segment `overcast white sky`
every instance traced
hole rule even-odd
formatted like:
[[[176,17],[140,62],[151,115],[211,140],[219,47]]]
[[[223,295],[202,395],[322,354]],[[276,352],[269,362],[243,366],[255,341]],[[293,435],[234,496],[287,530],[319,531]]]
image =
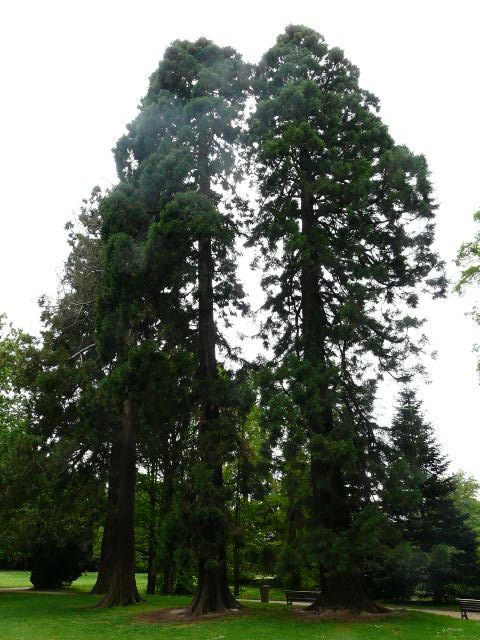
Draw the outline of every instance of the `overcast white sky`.
[[[136,107],[166,46],[174,39],[208,37],[223,45],[233,45],[251,62],[257,61],[288,23],[303,23],[321,32],[329,44],[341,47],[361,71],[361,84],[381,98],[382,116],[396,140],[427,156],[439,205],[437,247],[447,264],[452,281],[458,276],[453,261],[461,241],[473,238],[473,214],[480,206],[479,160],[480,138],[480,3],[476,1],[406,0],[297,1],[245,0],[239,4],[216,0],[163,2],[159,0],[6,1],[0,3],[1,143],[0,308],[14,324],[37,334],[40,327],[37,299],[43,293],[54,294],[67,249],[64,227],[96,183],[106,187],[117,179],[110,149],[136,114]],[[478,426],[479,390],[472,345],[479,340],[480,330],[465,314],[480,295],[460,298],[453,292],[446,301],[425,304],[431,346],[439,355],[429,365],[431,384],[421,387],[427,417],[434,423],[438,437],[455,470],[461,468],[480,479],[478,460],[480,437]],[[384,393],[381,404],[385,416],[390,415],[394,388]],[[254,293],[258,279],[252,277],[245,287]]]

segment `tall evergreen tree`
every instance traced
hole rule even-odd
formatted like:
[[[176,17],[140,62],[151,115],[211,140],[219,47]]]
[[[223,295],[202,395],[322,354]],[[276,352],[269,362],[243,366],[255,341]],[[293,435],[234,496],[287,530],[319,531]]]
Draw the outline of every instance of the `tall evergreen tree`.
[[[362,586],[362,562],[367,524],[374,508],[364,496],[369,483],[365,463],[372,440],[372,426],[364,399],[372,396],[368,370],[377,371],[399,371],[406,355],[419,349],[409,336],[421,323],[415,316],[400,312],[401,305],[414,308],[419,298],[414,288],[421,283],[441,294],[445,284],[438,257],[432,252],[434,207],[425,159],[394,143],[377,114],[379,100],[358,86],[359,72],[338,49],[329,49],[319,34],[302,26],[290,26],[261,60],[255,76],[257,107],[250,119],[250,137],[261,196],[258,216],[253,221],[251,244],[259,245],[264,263],[268,318],[263,330],[273,346],[276,360],[288,368],[284,383],[294,390],[307,431],[311,471],[311,512],[315,543],[311,554],[319,566],[322,595],[314,605],[378,610]]]
[[[227,523],[222,472],[222,465],[226,452],[234,444],[231,429],[222,417],[221,404],[227,382],[219,377],[217,347],[226,345],[219,331],[218,320],[225,320],[233,308],[244,310],[243,293],[235,275],[235,240],[237,232],[232,207],[242,205],[235,193],[234,183],[238,177],[236,147],[247,93],[249,71],[238,53],[230,48],[220,48],[204,38],[195,42],[177,41],[168,48],[157,70],[151,77],[149,90],[141,105],[141,112],[117,147],[116,156],[120,174],[126,179],[138,185],[143,203],[153,220],[148,235],[146,258],[152,290],[168,287],[180,302],[181,308],[163,308],[158,319],[179,337],[178,316],[190,318],[181,342],[190,341],[197,356],[198,369],[195,379],[198,427],[198,462],[194,470],[195,492],[194,512],[198,537],[199,565],[198,588],[189,609],[192,616],[239,606],[228,589],[226,558]]]
[[[132,604],[141,600],[135,582],[135,559],[134,516],[138,419],[138,402],[142,381],[148,370],[150,351],[146,338],[152,322],[151,308],[145,300],[142,273],[141,243],[147,236],[150,218],[141,204],[138,192],[132,184],[121,181],[101,203],[103,256],[104,271],[96,304],[96,345],[104,367],[108,368],[108,374],[102,381],[100,391],[103,403],[109,407],[115,419],[110,455],[109,491],[111,526],[112,534],[109,540],[109,568],[105,594],[98,606],[104,606]]]
[[[405,387],[400,393],[390,432],[390,446],[387,453],[388,461],[386,478],[381,492],[383,508],[395,525],[396,533],[403,544],[407,542],[416,553],[421,552],[426,560],[423,588],[430,592],[436,602],[440,602],[448,596],[457,595],[451,585],[456,584],[469,588],[478,581],[477,543],[475,531],[469,522],[467,514],[456,503],[455,492],[457,487],[455,477],[448,474],[448,461],[441,451],[432,426],[424,418],[420,401],[412,388]],[[387,573],[382,580],[388,589],[392,577]]]

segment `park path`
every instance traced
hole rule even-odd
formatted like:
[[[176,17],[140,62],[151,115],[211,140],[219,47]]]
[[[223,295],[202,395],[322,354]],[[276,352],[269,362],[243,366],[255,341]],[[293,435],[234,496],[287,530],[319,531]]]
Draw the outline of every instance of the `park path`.
[[[391,607],[399,610],[410,610],[419,612],[424,613],[430,613],[436,615],[440,615],[460,619],[461,617],[459,611],[444,610],[428,609],[424,608],[402,607]],[[469,613],[468,615],[468,619],[480,621],[480,613]],[[275,604],[286,604],[286,601],[270,600],[270,603]],[[293,606],[304,606],[305,603],[293,603]],[[253,601],[253,600],[238,598],[244,602]],[[257,599],[256,602],[260,602]]]
[[[458,611],[438,610],[430,609],[412,608],[408,607],[407,610],[411,610],[420,612],[429,613],[451,617],[459,619],[461,618],[460,612]],[[468,613],[468,619],[480,621],[480,613]]]

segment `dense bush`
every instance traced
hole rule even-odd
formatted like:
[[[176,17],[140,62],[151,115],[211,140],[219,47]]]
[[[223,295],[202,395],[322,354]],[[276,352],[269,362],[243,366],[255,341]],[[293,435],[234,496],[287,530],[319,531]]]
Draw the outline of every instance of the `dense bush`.
[[[43,542],[36,545],[33,551],[31,559],[31,572],[30,581],[35,588],[56,588],[69,585],[80,576],[87,565],[91,553],[91,549],[87,549],[77,542],[70,542],[62,546],[57,542]]]
[[[429,564],[429,555],[408,542],[403,542],[392,549],[386,551],[384,561],[378,570],[374,580],[376,595],[390,600],[407,601],[413,596],[418,586],[426,581]]]

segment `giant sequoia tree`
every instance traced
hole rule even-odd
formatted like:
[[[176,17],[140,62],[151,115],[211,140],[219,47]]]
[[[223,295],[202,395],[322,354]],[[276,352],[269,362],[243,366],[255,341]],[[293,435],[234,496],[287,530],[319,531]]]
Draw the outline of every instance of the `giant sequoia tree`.
[[[329,49],[319,34],[305,27],[290,26],[261,60],[255,76],[256,109],[250,120],[250,137],[261,196],[258,217],[253,219],[251,244],[260,245],[265,267],[266,310],[270,314],[263,331],[274,347],[276,360],[282,365],[280,382],[299,406],[308,437],[311,469],[311,559],[318,562],[322,594],[315,606],[351,607],[375,611],[378,607],[367,597],[362,584],[362,559],[376,518],[366,490],[370,481],[367,467],[373,440],[371,421],[366,410],[376,372],[400,372],[407,354],[419,349],[410,336],[421,322],[405,310],[416,307],[418,297],[414,287],[422,283],[441,295],[444,284],[439,262],[432,250],[434,210],[425,159],[394,143],[378,114],[378,99],[358,86],[358,69],[350,63],[339,49]]]
[[[218,320],[227,318],[230,308],[244,309],[243,294],[235,276],[235,239],[237,231],[231,207],[242,204],[235,194],[234,183],[238,175],[235,149],[248,86],[248,68],[234,49],[218,47],[206,39],[194,43],[177,41],[168,49],[156,72],[152,75],[148,92],[142,103],[141,112],[117,147],[116,154],[119,171],[125,180],[138,184],[143,207],[152,217],[146,247],[145,258],[153,300],[157,291],[168,290],[176,302],[158,309],[158,321],[178,338],[177,346],[189,344],[196,354],[198,366],[193,385],[196,403],[198,462],[193,471],[195,497],[193,506],[199,562],[198,588],[189,610],[192,615],[238,607],[228,588],[226,558],[227,523],[222,472],[222,464],[227,451],[233,447],[233,433],[221,414],[227,380],[218,375],[217,350],[220,344],[226,346],[219,331]],[[179,330],[182,318],[188,318]]]

